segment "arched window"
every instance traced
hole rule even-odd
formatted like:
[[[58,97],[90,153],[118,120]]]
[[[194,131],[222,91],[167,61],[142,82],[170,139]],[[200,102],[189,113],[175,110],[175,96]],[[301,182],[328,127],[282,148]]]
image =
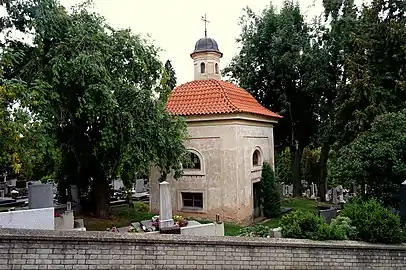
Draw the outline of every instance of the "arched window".
[[[256,149],[253,154],[252,158],[252,162],[253,166],[260,166],[261,160],[261,155],[259,150],[257,149]]]
[[[215,65],[215,73],[218,74],[219,74],[219,70],[217,62]]]
[[[205,64],[203,61],[200,65],[200,71],[201,73],[205,73]]]
[[[202,166],[201,161],[198,155],[192,152],[189,152],[190,161],[189,159],[187,164],[185,164],[184,168],[187,169],[197,170],[201,170]]]

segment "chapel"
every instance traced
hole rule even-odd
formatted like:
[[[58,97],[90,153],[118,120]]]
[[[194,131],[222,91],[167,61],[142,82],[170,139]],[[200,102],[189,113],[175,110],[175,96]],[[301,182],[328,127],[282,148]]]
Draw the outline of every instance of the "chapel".
[[[217,213],[223,221],[242,223],[249,223],[261,215],[258,192],[263,162],[268,162],[274,167],[274,147],[273,128],[281,116],[267,109],[258,103],[255,98],[245,90],[231,83],[221,80],[220,63],[223,54],[219,49],[217,42],[206,35],[196,42],[194,50],[190,55],[193,60],[194,80],[181,85],[175,88],[168,99],[167,110],[170,114],[184,117],[187,123],[187,129],[189,137],[184,143],[189,152],[192,165],[184,166],[184,176],[175,181],[170,175],[167,180],[170,184],[171,189],[173,213],[199,219],[209,219],[214,220]],[[150,206],[152,211],[159,212],[159,174],[157,170],[152,170],[150,180]]]

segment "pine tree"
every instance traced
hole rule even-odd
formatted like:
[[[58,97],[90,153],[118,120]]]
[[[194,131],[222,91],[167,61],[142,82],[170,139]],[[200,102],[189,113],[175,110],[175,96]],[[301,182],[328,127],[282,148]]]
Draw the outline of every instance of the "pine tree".
[[[269,164],[265,162],[263,166],[261,178],[261,193],[263,208],[264,216],[268,218],[275,217],[280,215],[281,202],[279,193],[277,190],[275,179],[275,175],[273,170]]]
[[[168,81],[167,83],[171,90],[172,90],[176,87],[177,81],[176,74],[174,69],[172,65],[170,60],[167,60],[164,66],[166,72],[168,76]]]

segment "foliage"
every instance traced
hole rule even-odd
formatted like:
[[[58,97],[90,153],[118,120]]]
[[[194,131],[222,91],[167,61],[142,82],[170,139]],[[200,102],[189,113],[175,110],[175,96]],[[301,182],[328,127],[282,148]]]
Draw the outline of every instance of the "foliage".
[[[344,216],[350,218],[357,229],[357,238],[363,241],[375,243],[401,243],[403,239],[403,234],[399,216],[395,215],[381,205],[376,200],[372,199],[365,202],[360,199],[355,199],[347,203],[341,213]]]
[[[275,175],[271,167],[268,163],[264,162],[261,177],[261,195],[263,208],[264,216],[268,218],[275,217],[280,215],[281,207],[281,201],[279,192],[278,192],[275,180]]]
[[[3,67],[5,79],[23,81],[28,92],[38,94],[37,102],[29,105],[30,109],[44,126],[47,134],[55,140],[62,153],[60,170],[58,174],[61,181],[66,178],[66,183],[76,183],[84,191],[91,187],[91,194],[92,209],[96,215],[106,216],[108,212],[108,179],[121,175],[134,182],[136,174],[147,174],[152,164],[156,164],[161,171],[163,180],[174,169],[176,178],[181,175],[181,160],[186,151],[182,143],[186,136],[186,125],[183,120],[171,117],[165,110],[165,95],[169,90],[163,66],[158,57],[158,50],[146,40],[134,35],[128,30],[116,30],[109,26],[101,16],[88,12],[85,5],[78,6],[69,13],[55,0],[42,1],[9,1],[6,6],[9,16],[4,20],[7,24],[33,36],[33,44],[24,44],[8,38],[3,53],[4,58],[10,59],[12,68]]]
[[[134,202],[134,207],[136,211],[143,212],[150,212],[150,208],[149,205],[143,202]]]
[[[323,218],[316,215],[316,213],[308,211],[299,210],[291,213],[283,217],[281,223],[283,237],[292,238],[312,239],[317,240],[339,240],[354,239],[357,231],[348,217],[342,217],[340,216],[332,220],[330,224],[327,224]]]
[[[281,221],[282,232],[282,236],[288,238],[314,239],[318,231],[320,226],[324,226],[325,222],[323,218],[318,216],[314,213],[309,211],[298,210],[290,213],[284,216]]]
[[[331,175],[334,181],[343,183],[354,180],[359,185],[368,184],[367,196],[376,198],[385,205],[397,207],[398,203],[398,197],[400,185],[406,178],[406,111],[385,114],[377,117],[373,123],[371,129],[362,133],[351,143],[347,146],[343,147],[339,153],[336,161],[332,164]]]
[[[239,233],[239,236],[254,237],[265,237],[269,236],[269,227],[262,225],[258,225],[256,226],[252,226],[241,229]]]
[[[317,120],[316,111],[317,98],[312,91],[313,79],[320,75],[314,73],[314,68],[317,64],[317,58],[313,56],[313,51],[309,29],[300,10],[299,5],[287,0],[278,14],[275,7],[271,6],[258,15],[248,8],[240,23],[242,30],[238,41],[241,45],[241,50],[233,59],[230,65],[225,69],[225,73],[235,82],[248,91],[264,106],[277,112],[283,116],[275,130],[275,146],[289,146],[292,156],[292,174],[295,196],[301,196],[300,162],[303,149],[309,144],[316,131]]]
[[[320,153],[319,149],[311,149],[308,147],[306,147],[303,152],[302,160],[301,163],[301,167],[303,179],[309,183],[317,183],[318,181],[318,177],[319,161]]]
[[[291,184],[292,184],[292,160],[290,152],[288,147],[287,147],[282,150],[276,151],[275,156],[275,173],[276,181],[280,183]]]
[[[174,69],[170,60],[167,60],[164,66],[165,70],[166,73],[168,77],[168,81],[167,83],[168,87],[172,90],[175,88],[177,81],[176,74]]]

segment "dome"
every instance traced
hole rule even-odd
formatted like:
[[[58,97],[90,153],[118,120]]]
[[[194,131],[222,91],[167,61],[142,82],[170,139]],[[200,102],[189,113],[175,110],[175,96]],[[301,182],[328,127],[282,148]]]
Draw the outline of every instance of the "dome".
[[[212,38],[208,38],[206,37],[198,40],[195,45],[195,48],[191,56],[195,53],[204,52],[216,52],[220,54],[221,56],[223,55],[219,50],[217,42]]]

